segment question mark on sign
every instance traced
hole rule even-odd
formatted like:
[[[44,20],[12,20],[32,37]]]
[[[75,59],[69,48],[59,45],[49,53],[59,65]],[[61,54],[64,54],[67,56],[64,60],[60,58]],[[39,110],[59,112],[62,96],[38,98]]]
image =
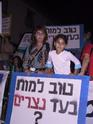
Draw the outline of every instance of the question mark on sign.
[[[42,118],[42,113],[38,111],[37,110],[34,114],[34,115],[38,115],[35,120],[35,124],[38,124],[38,120]]]

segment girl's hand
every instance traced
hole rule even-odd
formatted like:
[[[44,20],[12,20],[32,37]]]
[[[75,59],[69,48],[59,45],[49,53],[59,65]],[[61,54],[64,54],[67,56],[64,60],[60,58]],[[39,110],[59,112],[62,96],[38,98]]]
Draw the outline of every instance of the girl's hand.
[[[77,75],[83,76],[84,75],[83,72],[81,72]]]

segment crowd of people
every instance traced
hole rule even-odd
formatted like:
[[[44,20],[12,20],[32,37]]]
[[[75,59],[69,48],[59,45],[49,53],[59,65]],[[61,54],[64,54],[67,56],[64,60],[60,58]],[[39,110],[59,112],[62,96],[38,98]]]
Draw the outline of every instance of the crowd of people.
[[[10,68],[11,71],[24,72],[30,72],[41,73],[54,74],[52,73],[58,74],[75,75],[86,75],[93,76],[93,69],[92,65],[93,57],[93,37],[91,32],[87,32],[85,36],[85,44],[84,48],[83,48],[79,59],[76,58],[70,51],[66,50],[66,48],[68,41],[68,37],[63,34],[59,34],[54,37],[53,42],[53,50],[50,50],[50,47],[48,41],[47,43],[48,35],[46,29],[44,26],[37,26],[33,31],[31,41],[32,41],[29,47],[27,48],[23,59],[22,59],[18,56],[14,54],[14,56],[9,60],[11,60],[9,64]],[[72,72],[71,63],[72,62],[74,63],[74,67]]]

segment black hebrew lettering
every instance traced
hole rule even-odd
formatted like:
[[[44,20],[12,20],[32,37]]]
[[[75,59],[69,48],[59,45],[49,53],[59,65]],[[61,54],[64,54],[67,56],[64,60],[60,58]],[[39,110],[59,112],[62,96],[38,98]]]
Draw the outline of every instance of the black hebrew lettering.
[[[75,34],[74,37],[75,40],[78,40],[80,38],[78,34]]]
[[[77,101],[72,101],[71,100],[70,105],[73,105],[73,111],[68,113],[72,115],[77,115]]]
[[[57,112],[61,114],[63,114],[67,113],[71,115],[77,115],[77,101],[68,101],[64,104],[63,105],[63,101],[56,98],[52,99],[51,98],[50,102],[53,103],[53,112]],[[72,107],[71,107],[72,105],[73,106],[73,110]],[[71,108],[71,109],[70,111],[70,106]]]
[[[64,33],[68,33],[68,28],[64,28]]]
[[[57,82],[59,83],[54,82],[50,82],[51,90],[48,92],[51,94],[56,94],[63,95],[61,94],[66,95],[70,96],[73,95],[73,84],[69,83],[65,83]]]
[[[59,95],[61,95],[63,90],[62,87],[63,89],[62,83],[58,82],[59,88]]]
[[[44,89],[44,82],[42,81],[39,80],[41,79],[38,79],[37,84],[40,84],[41,85],[41,89],[39,90],[37,91],[41,93],[42,93]]]
[[[18,80],[17,83],[16,90],[19,90],[21,86],[21,90],[23,91],[27,91],[28,85],[28,81],[26,79],[25,81],[22,79]]]
[[[61,33],[61,28],[57,28],[57,33]]]
[[[57,99],[52,99],[49,101],[53,102],[53,112],[56,112],[57,110],[57,103],[60,101]]]
[[[91,117],[89,118],[93,117],[93,100],[89,100],[91,101],[88,101],[87,106],[88,108],[91,104],[92,108],[92,112],[86,114],[86,117]]]
[[[41,89],[37,89],[38,91],[37,92],[42,93],[44,90],[44,82],[39,79],[36,81],[32,80],[28,81],[27,80],[19,79],[17,82],[16,86],[16,90],[19,90],[31,92],[36,92],[36,91],[37,85],[41,87],[38,87]]]
[[[74,27],[65,27],[64,29],[64,33],[76,33],[76,28]]]
[[[61,33],[61,28],[57,27],[58,28],[47,28],[47,30],[48,34],[52,34]]]
[[[63,91],[63,95],[69,95],[69,96],[73,95],[73,84],[67,83],[69,84],[65,83],[64,82]],[[66,91],[67,86],[67,84],[69,88],[69,92]]]
[[[67,36],[68,40],[78,40],[79,39],[79,35],[77,34],[72,34],[74,35],[70,34],[68,35]]]
[[[48,92],[51,94],[57,94],[57,83],[53,82],[49,82],[51,83],[49,84],[53,86],[53,90]]]
[[[60,108],[59,113],[66,113],[66,112],[68,108],[69,102],[67,100],[65,107],[63,109],[63,105],[61,99],[60,101]]]
[[[28,92],[29,91],[35,92],[36,90],[36,82],[34,81],[29,81],[30,85],[29,86]]]

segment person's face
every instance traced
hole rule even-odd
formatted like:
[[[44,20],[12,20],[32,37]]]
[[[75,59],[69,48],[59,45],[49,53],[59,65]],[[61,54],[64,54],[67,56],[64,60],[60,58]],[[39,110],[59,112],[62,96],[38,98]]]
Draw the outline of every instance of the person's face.
[[[43,43],[45,38],[45,34],[42,30],[38,30],[35,35],[35,36],[37,43]]]
[[[57,39],[58,40],[54,43],[57,53],[63,52],[62,51],[64,50],[66,46],[65,41],[61,38]]]
[[[91,32],[87,32],[85,35],[86,40],[89,40],[91,36]]]

